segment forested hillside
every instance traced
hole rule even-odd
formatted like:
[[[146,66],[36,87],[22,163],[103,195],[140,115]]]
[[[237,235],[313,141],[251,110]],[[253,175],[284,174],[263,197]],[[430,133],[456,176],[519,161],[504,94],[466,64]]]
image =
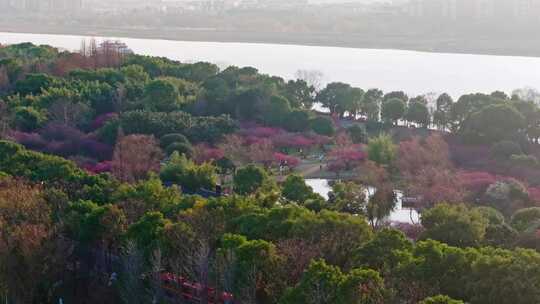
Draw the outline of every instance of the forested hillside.
[[[27,43],[0,47],[0,297],[6,303],[226,303],[459,304],[540,304],[540,128],[540,109],[523,91],[508,97],[504,92],[468,94],[455,101],[448,95],[408,97],[405,93],[356,88],[336,81],[319,89],[312,78],[289,80],[259,73],[254,67],[231,67],[221,70],[213,63],[187,63],[133,54],[122,43],[106,41],[98,45],[92,40],[75,53]],[[421,215],[418,221],[396,222],[389,217],[400,201]],[[306,179],[330,179],[332,190],[327,197],[306,184]],[[313,110],[314,103],[327,110],[322,112]]]

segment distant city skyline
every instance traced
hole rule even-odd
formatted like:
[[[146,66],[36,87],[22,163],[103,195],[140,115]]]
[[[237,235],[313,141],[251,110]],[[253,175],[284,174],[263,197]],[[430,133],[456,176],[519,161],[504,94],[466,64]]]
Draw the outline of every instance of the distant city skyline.
[[[453,20],[467,18],[471,18],[479,21],[497,18],[528,18],[538,18],[540,15],[540,0],[410,0],[407,5],[407,12],[412,16],[416,17],[447,18]]]

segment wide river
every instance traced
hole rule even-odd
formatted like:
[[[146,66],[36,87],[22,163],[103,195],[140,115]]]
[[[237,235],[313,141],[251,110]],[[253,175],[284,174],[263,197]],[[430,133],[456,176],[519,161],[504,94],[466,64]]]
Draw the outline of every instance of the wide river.
[[[205,61],[216,63],[221,67],[231,65],[256,67],[261,72],[280,76],[287,79],[293,78],[297,70],[313,70],[322,72],[324,83],[332,81],[343,81],[362,88],[379,88],[385,91],[402,90],[411,95],[418,94],[447,92],[456,98],[465,93],[478,92],[488,93],[499,89],[508,93],[517,88],[529,87],[540,88],[540,58],[503,56],[431,53],[412,51],[345,48],[289,45],[237,43],[198,42],[121,38],[110,38],[123,40],[135,53],[157,56],[162,56],[186,62]],[[46,44],[70,50],[78,50],[83,36],[8,33],[0,32],[0,43],[7,44],[23,42],[32,42],[38,44]],[[99,41],[104,37],[95,37]]]

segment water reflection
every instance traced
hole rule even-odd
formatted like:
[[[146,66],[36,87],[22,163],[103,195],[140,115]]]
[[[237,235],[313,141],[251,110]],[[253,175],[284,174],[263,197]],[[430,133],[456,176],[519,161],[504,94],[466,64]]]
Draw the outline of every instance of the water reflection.
[[[402,208],[402,200],[403,194],[400,190],[395,190],[396,196],[396,207],[389,217],[388,220],[392,222],[407,223],[413,224],[414,223],[419,223],[419,215],[416,211],[409,208]],[[313,188],[314,191],[322,196],[326,199],[328,199],[328,193],[332,190],[328,180],[324,179],[306,179],[306,183]],[[365,191],[368,192],[374,193],[373,188]]]

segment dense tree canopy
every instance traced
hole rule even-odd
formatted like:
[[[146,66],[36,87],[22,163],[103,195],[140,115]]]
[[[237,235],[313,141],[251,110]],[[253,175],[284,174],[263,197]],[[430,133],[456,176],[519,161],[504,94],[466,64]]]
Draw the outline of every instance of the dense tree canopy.
[[[510,97],[503,92],[467,94],[454,101],[448,94],[420,96],[410,99],[405,92],[384,92],[375,88],[365,91],[337,81],[321,88],[315,79],[289,80],[261,73],[253,67],[229,67],[221,71],[214,63],[188,63],[131,54],[119,43],[93,41],[75,53],[29,44],[0,46],[0,172],[0,297],[8,303],[174,303],[169,289],[181,288],[172,278],[182,277],[184,290],[202,297],[233,298],[235,303],[330,303],[519,304],[540,303],[540,211],[540,177],[538,170],[539,107],[523,92]],[[328,197],[307,178],[322,177],[332,190]],[[409,208],[410,220],[403,220],[403,208],[394,213],[402,197]],[[316,101],[330,112],[312,110]]]

